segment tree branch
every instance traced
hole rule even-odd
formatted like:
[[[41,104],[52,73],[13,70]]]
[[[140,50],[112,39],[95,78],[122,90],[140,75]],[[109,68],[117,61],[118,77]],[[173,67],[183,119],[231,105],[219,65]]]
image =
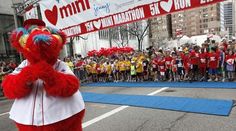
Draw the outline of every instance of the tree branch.
[[[147,31],[150,25],[150,23],[148,23],[143,32],[141,36],[141,38],[143,38],[147,35],[144,35]]]

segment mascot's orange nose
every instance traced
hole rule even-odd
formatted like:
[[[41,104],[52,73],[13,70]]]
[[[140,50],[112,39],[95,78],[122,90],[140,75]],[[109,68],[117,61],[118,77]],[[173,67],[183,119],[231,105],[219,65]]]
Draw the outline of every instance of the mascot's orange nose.
[[[33,38],[35,44],[42,44],[40,43],[44,44],[42,43],[49,45],[50,45],[52,39],[51,36],[43,34],[37,34],[39,35],[35,35]]]

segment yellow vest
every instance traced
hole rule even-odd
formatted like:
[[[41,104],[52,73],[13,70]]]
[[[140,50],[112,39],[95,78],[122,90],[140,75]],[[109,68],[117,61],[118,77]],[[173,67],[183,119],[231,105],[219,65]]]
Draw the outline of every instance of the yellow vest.
[[[132,75],[136,75],[136,72],[135,65],[131,65],[130,68],[130,74]]]

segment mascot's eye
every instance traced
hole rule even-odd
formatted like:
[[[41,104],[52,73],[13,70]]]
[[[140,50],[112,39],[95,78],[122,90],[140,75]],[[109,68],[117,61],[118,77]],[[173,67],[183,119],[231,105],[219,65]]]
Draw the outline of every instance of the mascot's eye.
[[[43,28],[45,29],[41,29],[43,30],[41,31],[50,32],[47,28]]]
[[[39,28],[35,28],[30,31],[32,32],[41,30]]]

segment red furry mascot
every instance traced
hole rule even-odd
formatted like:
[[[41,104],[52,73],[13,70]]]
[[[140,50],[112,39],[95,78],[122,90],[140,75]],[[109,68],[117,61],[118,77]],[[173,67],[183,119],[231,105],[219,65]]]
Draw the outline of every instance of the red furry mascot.
[[[66,64],[58,59],[59,54],[66,41],[66,37],[64,33],[59,30],[49,27],[45,27],[45,23],[43,21],[35,19],[31,19],[24,22],[24,28],[19,28],[12,32],[11,39],[11,43],[17,50],[23,54],[26,59],[15,70],[12,74],[6,76],[2,84],[5,96],[10,99],[15,99],[15,100],[10,112],[10,118],[15,121],[17,126],[20,131],[82,131],[82,120],[85,110],[85,106],[81,94],[78,89],[79,87],[79,81]]]

